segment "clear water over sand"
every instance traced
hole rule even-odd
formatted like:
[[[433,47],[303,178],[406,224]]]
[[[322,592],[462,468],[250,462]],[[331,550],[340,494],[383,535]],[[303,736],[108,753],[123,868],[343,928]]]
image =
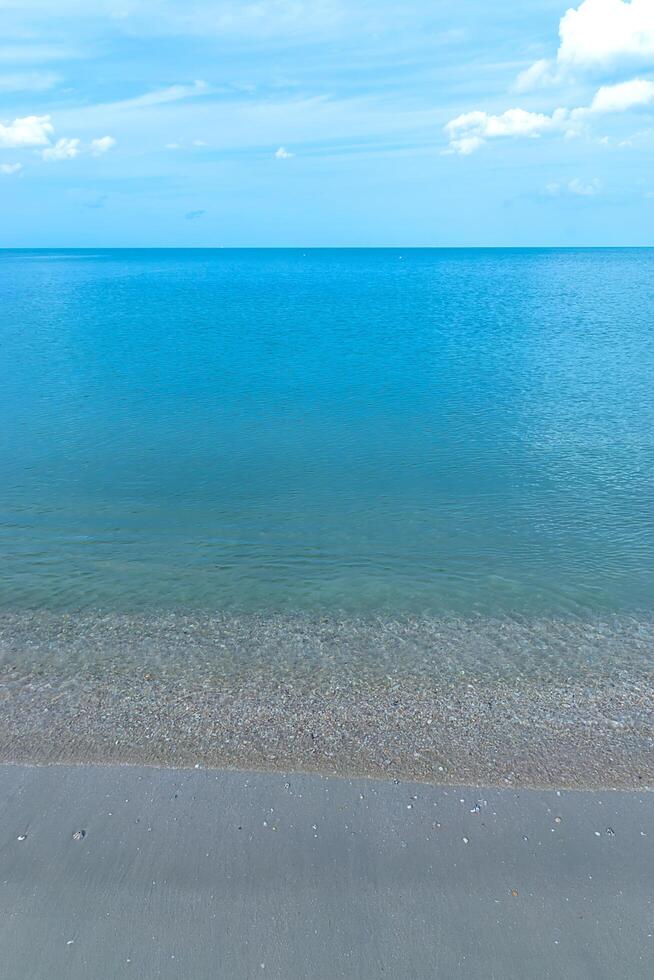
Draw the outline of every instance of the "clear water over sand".
[[[373,615],[594,617],[618,614],[650,615],[654,593],[654,250],[297,250],[131,251],[5,252],[0,254],[0,605],[1,609],[250,612]]]

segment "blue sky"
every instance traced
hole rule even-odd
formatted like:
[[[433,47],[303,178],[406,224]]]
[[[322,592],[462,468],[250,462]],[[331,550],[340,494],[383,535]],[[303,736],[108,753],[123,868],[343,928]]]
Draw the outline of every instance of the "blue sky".
[[[0,0],[0,246],[585,245],[654,243],[654,0],[582,0],[574,6],[552,0],[459,0],[306,0]]]

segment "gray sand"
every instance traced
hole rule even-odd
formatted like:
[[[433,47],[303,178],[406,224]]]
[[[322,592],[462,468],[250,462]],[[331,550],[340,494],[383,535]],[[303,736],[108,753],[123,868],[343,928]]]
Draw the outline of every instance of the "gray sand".
[[[643,788],[654,783],[654,621],[624,617],[592,622],[555,620],[360,619],[331,617],[75,614],[17,612],[0,614],[0,762],[123,763],[251,769],[405,778],[443,783],[584,788]]]
[[[116,767],[45,767],[4,766],[0,768],[0,925],[1,975],[9,980],[151,980],[210,980],[380,978],[425,980],[467,978],[575,978],[649,980],[654,974],[654,794],[489,790],[306,776]]]

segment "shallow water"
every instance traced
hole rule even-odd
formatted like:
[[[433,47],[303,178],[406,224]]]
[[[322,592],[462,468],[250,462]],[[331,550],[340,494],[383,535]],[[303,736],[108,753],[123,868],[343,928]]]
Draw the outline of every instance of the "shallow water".
[[[8,609],[318,613],[582,617],[651,613],[654,596],[654,250],[388,250],[41,251],[0,253],[0,608]]]
[[[49,763],[112,762],[218,768],[232,767],[365,775],[487,785],[507,785],[643,788],[654,785],[654,673],[652,659],[654,621],[615,617],[594,622],[473,617],[458,620],[418,618],[258,615],[63,613],[20,611],[0,614],[0,761]]]

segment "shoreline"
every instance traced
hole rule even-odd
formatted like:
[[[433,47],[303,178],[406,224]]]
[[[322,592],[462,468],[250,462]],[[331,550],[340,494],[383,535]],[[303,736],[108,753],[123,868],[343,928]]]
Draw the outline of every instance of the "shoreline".
[[[550,791],[427,786],[403,781],[372,782],[324,777],[240,772],[155,770],[141,767],[54,767],[0,766],[0,850],[4,859],[0,898],[0,937],[6,973],[41,980],[85,980],[90,976],[135,976],[163,980],[214,977],[332,980],[336,977],[379,978],[522,976],[526,978],[651,977],[654,956],[652,888],[654,794]]]
[[[654,626],[650,621],[619,619],[589,623],[546,621],[363,620],[297,617],[139,616],[104,614],[3,613],[0,620],[0,761],[9,763],[114,764],[310,773],[466,785],[598,789],[644,789],[654,784]]]
[[[35,758],[31,759],[6,758],[0,756],[0,768],[20,770],[46,770],[105,771],[116,770],[156,772],[181,775],[201,772],[210,774],[221,773],[228,775],[240,774],[246,777],[296,777],[302,779],[323,779],[366,784],[411,783],[424,789],[454,791],[458,789],[471,793],[496,792],[559,793],[584,794],[595,797],[601,794],[654,795],[654,782],[617,785],[601,782],[590,785],[578,783],[568,785],[554,781],[542,784],[507,778],[501,781],[485,782],[459,780],[453,772],[450,779],[402,776],[381,772],[353,772],[322,769],[278,768],[273,767],[265,768],[247,767],[234,760],[221,766],[150,761],[103,759],[69,761],[64,759]]]

